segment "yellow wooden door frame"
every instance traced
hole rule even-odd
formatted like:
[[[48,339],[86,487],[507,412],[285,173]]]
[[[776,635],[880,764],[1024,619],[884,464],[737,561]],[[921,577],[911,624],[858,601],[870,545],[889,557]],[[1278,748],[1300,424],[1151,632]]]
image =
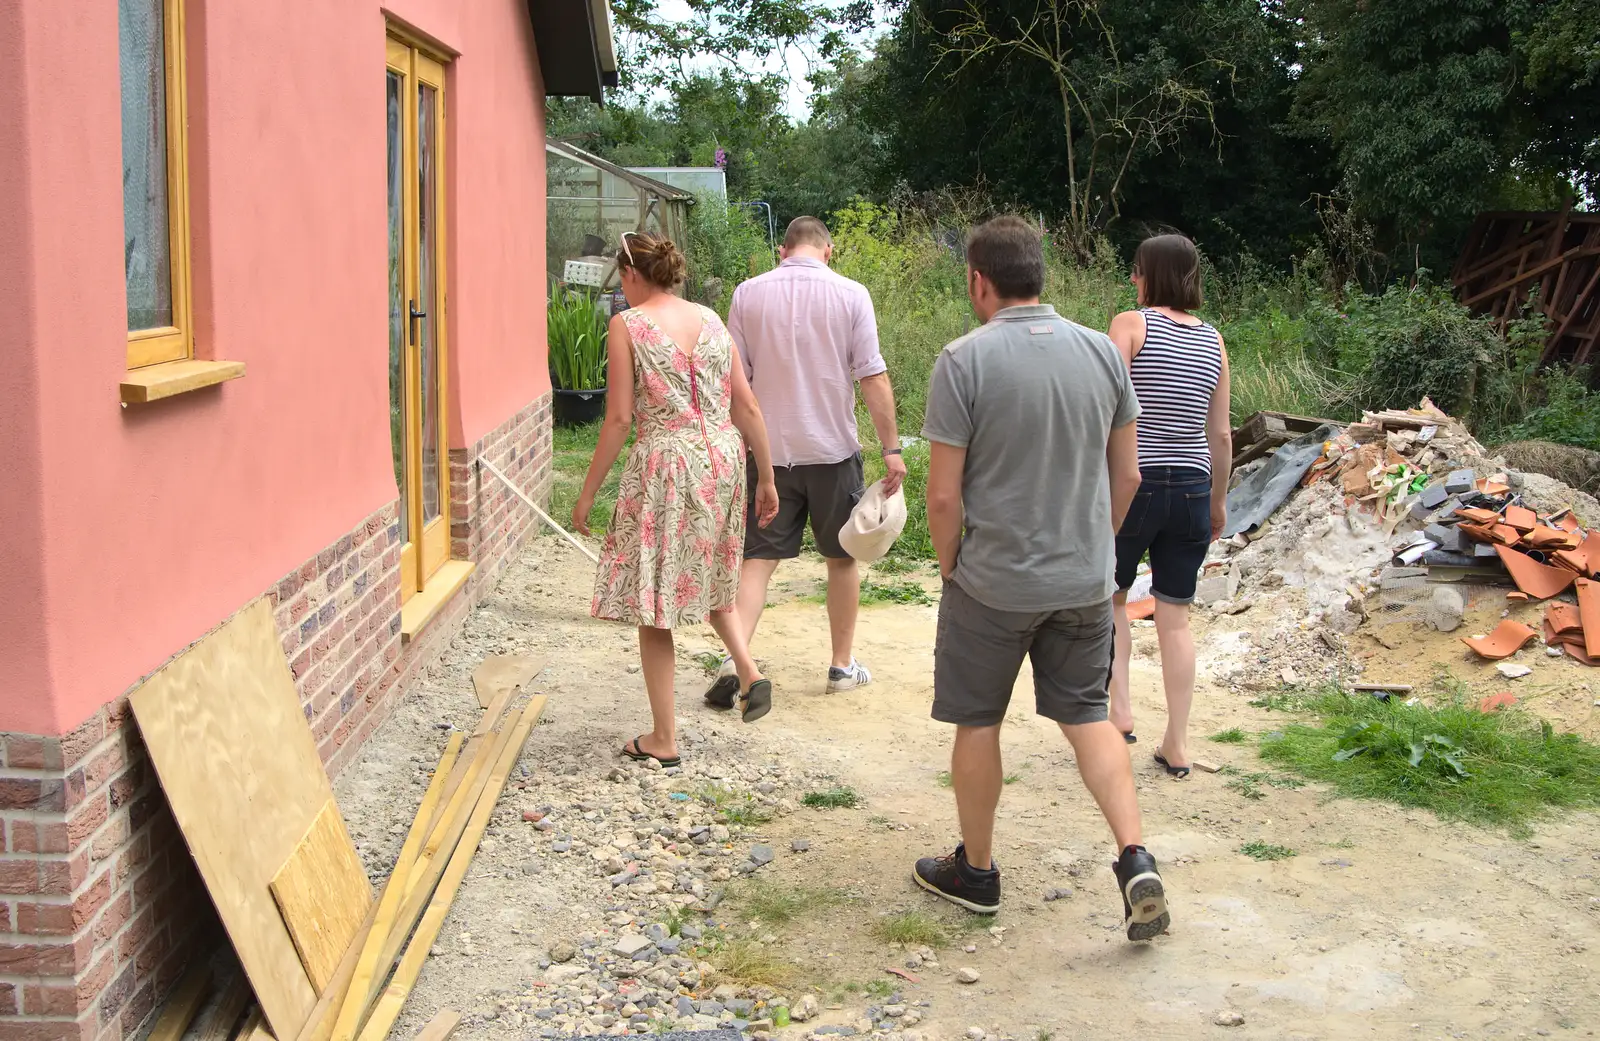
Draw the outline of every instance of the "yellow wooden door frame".
[[[448,422],[448,383],[445,146],[445,66],[404,38],[387,36],[386,69],[401,76],[401,121],[403,241],[402,308],[405,323],[402,404],[404,419],[403,486],[400,507],[405,513],[408,538],[401,548],[402,602],[421,589],[450,557],[451,542]],[[423,304],[421,283],[420,106],[423,85],[433,89],[432,177],[434,217],[431,248],[434,294],[424,318],[412,319],[410,309]],[[425,330],[434,340],[436,363],[432,374],[437,412],[436,442],[439,513],[430,523],[424,520],[422,336]]]

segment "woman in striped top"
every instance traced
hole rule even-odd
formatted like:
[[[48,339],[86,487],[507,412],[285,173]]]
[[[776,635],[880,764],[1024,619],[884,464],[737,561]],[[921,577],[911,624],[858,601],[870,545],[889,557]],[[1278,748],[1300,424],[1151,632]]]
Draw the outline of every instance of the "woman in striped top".
[[[1138,291],[1139,309],[1117,314],[1108,331],[1127,361],[1140,406],[1137,436],[1142,481],[1116,539],[1115,651],[1111,691],[1111,720],[1134,743],[1129,677],[1131,643],[1126,594],[1145,555],[1149,555],[1168,722],[1155,758],[1175,779],[1189,776],[1191,759],[1187,747],[1188,720],[1195,680],[1195,654],[1188,615],[1208,546],[1219,535],[1226,521],[1225,501],[1231,464],[1229,366],[1221,335],[1191,312],[1202,305],[1200,261],[1194,244],[1182,235],[1162,235],[1145,240],[1136,251],[1131,279]]]

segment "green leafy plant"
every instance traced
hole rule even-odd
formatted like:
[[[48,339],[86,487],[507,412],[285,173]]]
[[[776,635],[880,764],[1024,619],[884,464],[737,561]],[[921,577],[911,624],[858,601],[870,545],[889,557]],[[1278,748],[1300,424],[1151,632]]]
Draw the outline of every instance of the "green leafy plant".
[[[552,293],[547,316],[549,357],[553,377],[561,390],[597,390],[606,387],[608,330],[606,320],[597,309],[594,297],[580,290],[566,289]]]
[[[846,786],[835,786],[830,788],[806,793],[801,800],[802,804],[814,808],[853,808],[859,805],[861,800],[858,794],[853,788]]]
[[[1240,852],[1258,861],[1273,861],[1287,859],[1297,855],[1296,850],[1280,845],[1266,843],[1255,839],[1240,846]]]
[[[934,597],[922,586],[909,582],[881,583],[868,579],[861,583],[860,600],[861,605],[878,604],[886,604],[930,605],[936,602]]]
[[[1243,729],[1236,727],[1232,727],[1211,735],[1209,739],[1213,742],[1227,744],[1235,744],[1242,743],[1247,739]]]

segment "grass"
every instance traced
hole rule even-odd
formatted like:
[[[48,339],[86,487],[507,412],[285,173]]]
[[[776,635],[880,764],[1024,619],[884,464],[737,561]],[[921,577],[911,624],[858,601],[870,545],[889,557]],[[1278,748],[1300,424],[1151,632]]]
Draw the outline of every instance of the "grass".
[[[849,786],[835,786],[830,788],[806,793],[801,800],[803,805],[815,808],[854,808],[862,802],[857,792]]]
[[[749,794],[737,792],[718,784],[706,784],[693,793],[700,801],[714,807],[725,824],[748,827],[768,822],[772,819],[771,813],[763,807]]]
[[[938,947],[948,945],[951,937],[950,929],[941,919],[925,911],[911,910],[883,917],[873,923],[871,931],[876,938],[885,943],[918,946]]]
[[[734,939],[714,946],[708,953],[708,959],[720,977],[730,982],[747,986],[764,986],[782,989],[797,985],[803,979],[799,967],[777,955],[772,946],[749,939]]]
[[[936,776],[935,780],[938,785],[945,788],[951,788],[953,784],[953,779],[949,771],[941,771]],[[1011,785],[1017,783],[1024,779],[1021,773],[1008,773],[1003,776],[1003,785]]]
[[[772,925],[784,925],[805,918],[842,902],[846,899],[843,893],[836,889],[764,884],[752,886],[739,896],[738,903],[743,913]]]
[[[1210,741],[1223,744],[1240,744],[1246,740],[1246,734],[1241,728],[1233,727],[1218,732],[1209,737]]]
[[[1241,846],[1239,852],[1258,861],[1274,861],[1286,859],[1297,855],[1296,850],[1280,845],[1270,844],[1256,840],[1248,842]]]
[[[1343,797],[1385,800],[1432,811],[1442,818],[1507,829],[1513,836],[1527,836],[1531,823],[1559,809],[1600,807],[1600,748],[1573,734],[1556,734],[1551,725],[1515,708],[1485,714],[1454,684],[1437,682],[1441,704],[1383,702],[1330,687],[1306,693],[1299,700],[1307,718],[1289,725],[1261,745],[1262,758],[1312,779],[1328,783]]]
[[[879,583],[869,578],[861,583],[860,602],[862,606],[878,604],[930,605],[936,603],[935,597],[921,586],[910,582]]]
[[[693,655],[692,660],[708,675],[714,674],[721,669],[722,655],[712,651],[706,651]]]

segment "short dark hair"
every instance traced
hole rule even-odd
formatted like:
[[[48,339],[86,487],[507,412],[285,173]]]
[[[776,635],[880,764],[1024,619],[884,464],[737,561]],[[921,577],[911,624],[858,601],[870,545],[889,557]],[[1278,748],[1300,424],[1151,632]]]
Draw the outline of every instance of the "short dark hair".
[[[1198,310],[1204,303],[1199,253],[1194,243],[1182,234],[1164,234],[1145,239],[1138,247],[1133,260],[1133,271],[1144,280],[1144,298],[1140,304],[1147,307],[1164,307],[1187,311]]]
[[[821,249],[832,244],[830,232],[822,220],[812,216],[801,216],[792,220],[788,226],[783,244],[786,249],[806,246]]]
[[[965,248],[968,268],[981,274],[992,284],[1002,299],[1035,299],[1042,293],[1044,281],[1044,263],[1041,233],[1037,227],[1025,219],[1015,216],[1000,216],[970,231]]]

